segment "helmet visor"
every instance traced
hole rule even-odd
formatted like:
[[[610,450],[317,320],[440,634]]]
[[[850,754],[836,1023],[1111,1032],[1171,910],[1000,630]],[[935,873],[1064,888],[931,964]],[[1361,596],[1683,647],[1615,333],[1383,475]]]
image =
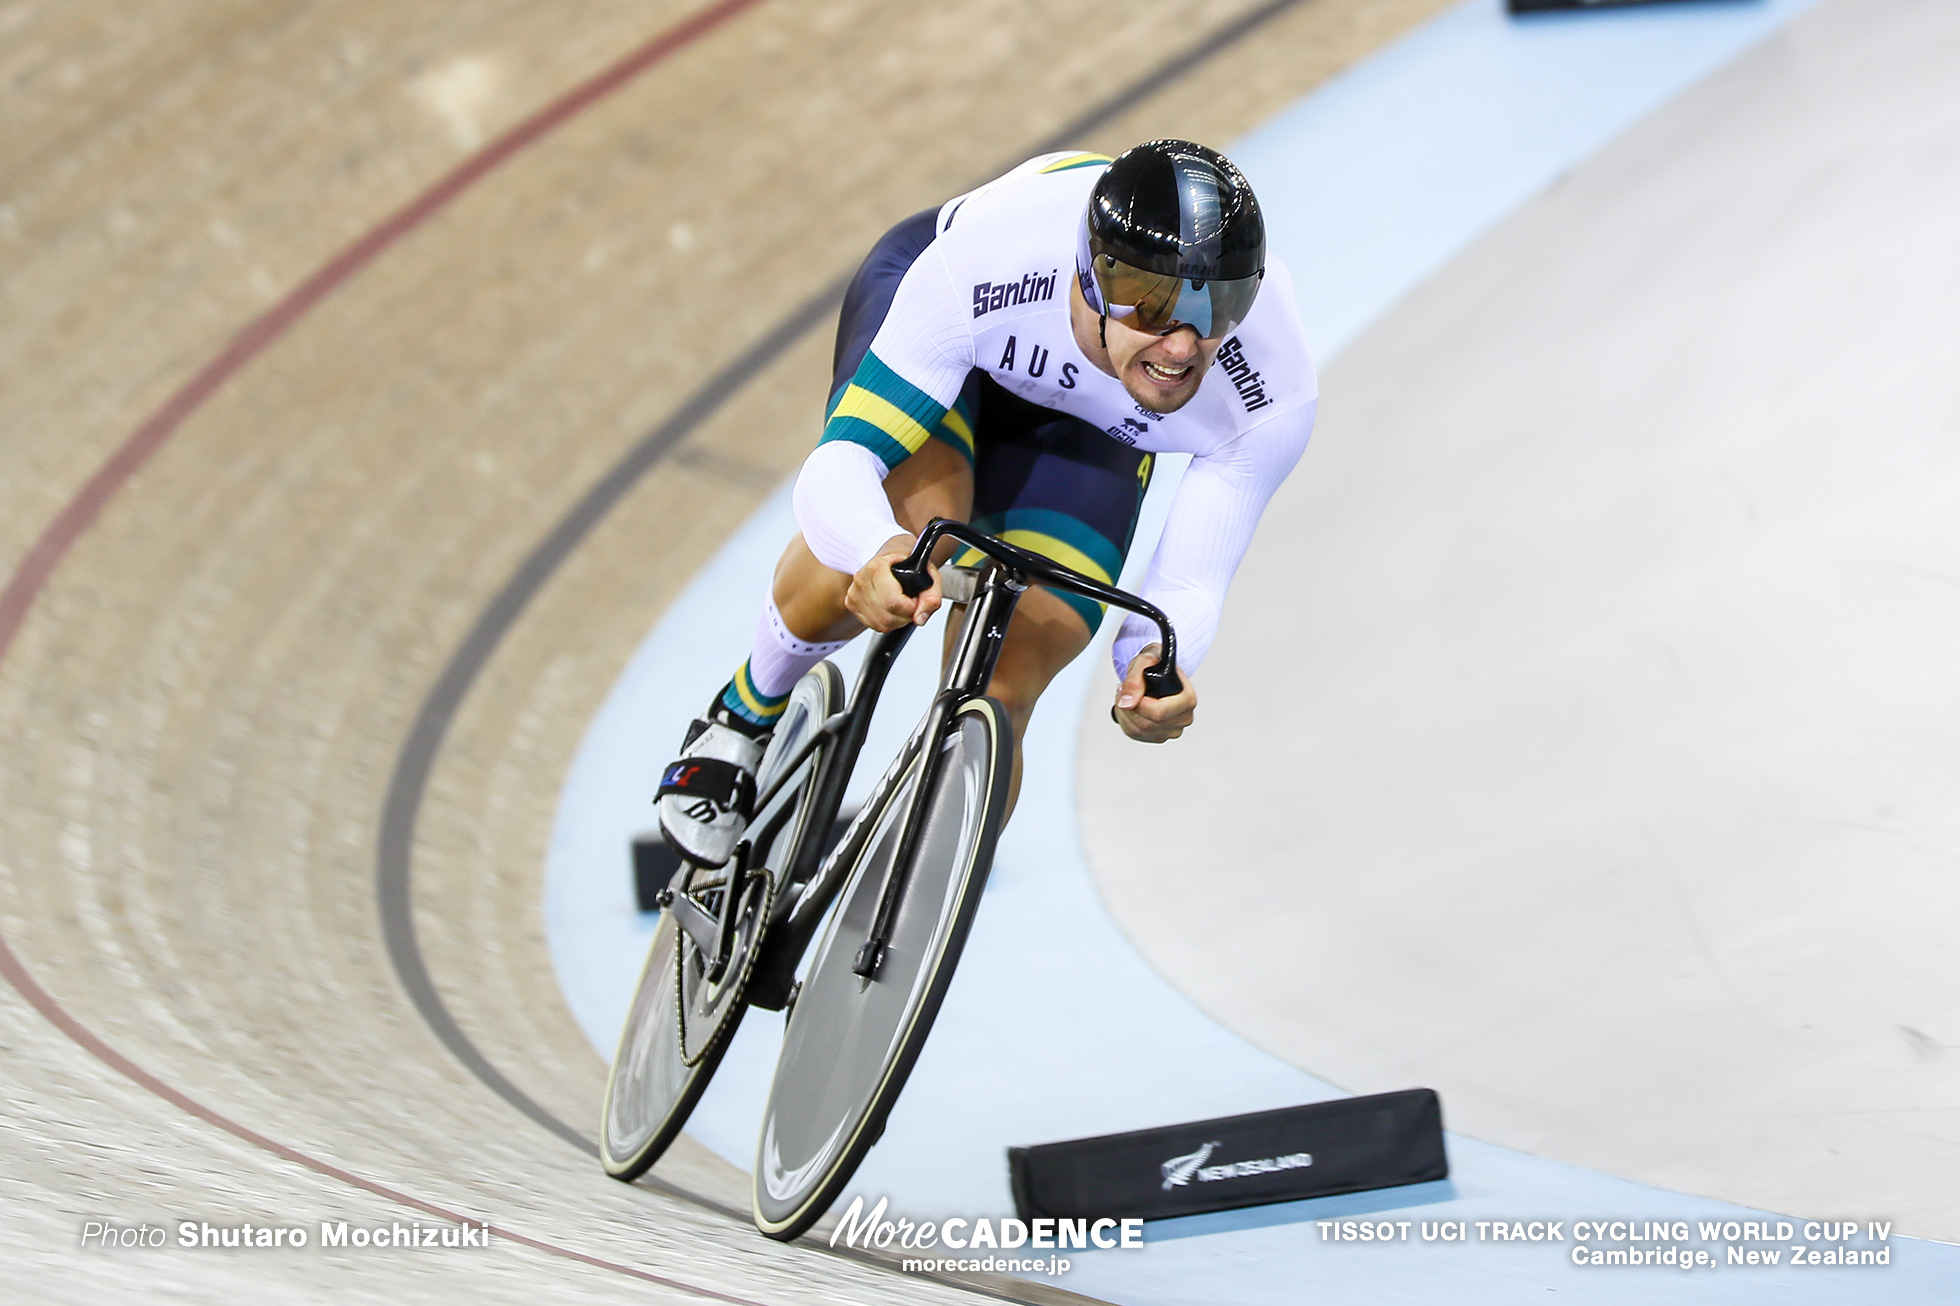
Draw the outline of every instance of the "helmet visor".
[[[1262,273],[1240,279],[1205,281],[1142,270],[1105,253],[1092,256],[1090,263],[1101,299],[1109,315],[1138,330],[1162,335],[1187,324],[1203,339],[1214,339],[1226,336],[1245,319],[1258,292]]]

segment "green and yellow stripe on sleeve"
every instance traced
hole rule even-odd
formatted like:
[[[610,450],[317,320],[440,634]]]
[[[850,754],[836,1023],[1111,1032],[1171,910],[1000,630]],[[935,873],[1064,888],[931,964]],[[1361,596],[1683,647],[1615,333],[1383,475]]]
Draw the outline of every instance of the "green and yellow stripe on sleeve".
[[[921,448],[947,414],[948,408],[892,371],[873,353],[867,351],[851,380],[833,399],[820,442],[846,440],[861,444],[876,454],[891,469]]]
[[[976,450],[972,411],[964,395],[945,413],[935,436],[961,452],[970,467],[976,462]]]
[[[1112,156],[1094,153],[1074,153],[1055,160],[1039,169],[1040,174],[1044,175],[1089,166],[1108,165],[1112,160]]]

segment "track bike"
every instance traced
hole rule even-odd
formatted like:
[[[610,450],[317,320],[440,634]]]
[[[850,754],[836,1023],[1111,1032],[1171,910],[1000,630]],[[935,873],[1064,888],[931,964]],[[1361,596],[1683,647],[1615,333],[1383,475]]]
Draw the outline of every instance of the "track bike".
[[[944,998],[977,908],[1004,815],[1013,755],[1011,724],[987,689],[1015,607],[1031,583],[1048,586],[1142,615],[1160,629],[1161,659],[1144,673],[1146,694],[1159,699],[1180,693],[1174,632],[1163,612],[1139,598],[958,522],[936,517],[894,573],[909,595],[932,584],[927,561],[944,538],[963,544],[973,564],[941,568],[942,593],[962,616],[938,691],[921,722],[839,838],[830,834],[889,670],[915,628],[908,626],[874,639],[847,706],[841,673],[826,661],[797,683],[759,769],[754,817],[728,864],[712,871],[684,863],[660,899],[662,914],[609,1078],[601,1130],[601,1162],[615,1178],[638,1178],[677,1136],[749,1006],[789,1010],[785,1038],[764,1116],[753,1180],[753,1216],[761,1232],[793,1240],[823,1215],[879,1137]],[[828,921],[803,980],[795,974],[817,931]]]

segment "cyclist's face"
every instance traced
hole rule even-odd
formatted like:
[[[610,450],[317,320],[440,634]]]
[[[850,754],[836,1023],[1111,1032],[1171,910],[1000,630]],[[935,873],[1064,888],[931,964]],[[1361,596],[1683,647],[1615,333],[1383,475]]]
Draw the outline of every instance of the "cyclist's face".
[[[1132,398],[1150,412],[1170,413],[1179,409],[1197,393],[1203,375],[1212,363],[1221,341],[1201,339],[1194,328],[1184,325],[1163,336],[1133,329],[1114,316],[1108,319],[1105,335],[1110,367]]]

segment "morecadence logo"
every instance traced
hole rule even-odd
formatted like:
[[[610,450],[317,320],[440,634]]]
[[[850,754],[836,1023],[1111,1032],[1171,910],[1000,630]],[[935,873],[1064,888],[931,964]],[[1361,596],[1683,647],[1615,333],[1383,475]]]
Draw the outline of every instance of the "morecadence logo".
[[[855,1197],[830,1236],[830,1245],[859,1249],[931,1251],[943,1248],[969,1254],[965,1257],[904,1259],[902,1269],[913,1272],[968,1271],[1060,1274],[1069,1270],[1069,1262],[1063,1257],[1003,1257],[997,1253],[1025,1248],[1030,1251],[1101,1250],[1141,1250],[1143,1219],[1094,1219],[954,1217],[935,1222],[888,1217],[888,1199],[881,1197],[867,1213],[863,1196]]]

